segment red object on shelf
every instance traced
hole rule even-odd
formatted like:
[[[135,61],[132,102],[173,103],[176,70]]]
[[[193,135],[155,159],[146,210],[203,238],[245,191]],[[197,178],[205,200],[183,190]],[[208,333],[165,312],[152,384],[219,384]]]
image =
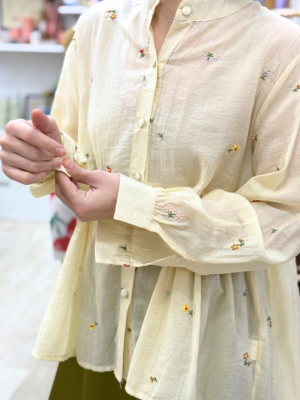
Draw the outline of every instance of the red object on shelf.
[[[28,17],[23,17],[22,19],[21,38],[21,42],[24,43],[29,43],[30,39],[30,35],[32,31],[33,31],[35,27],[35,23],[33,19]]]

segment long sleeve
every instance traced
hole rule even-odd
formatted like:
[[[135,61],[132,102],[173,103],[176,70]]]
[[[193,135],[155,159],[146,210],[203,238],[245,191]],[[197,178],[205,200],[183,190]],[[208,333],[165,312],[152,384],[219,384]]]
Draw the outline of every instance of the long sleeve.
[[[66,155],[62,159],[69,158],[82,167],[86,169],[88,156],[83,154],[78,146],[78,117],[79,111],[78,107],[79,103],[78,86],[78,73],[76,39],[76,32],[72,41],[67,50],[59,82],[51,112],[51,116],[56,120],[57,124],[61,131],[62,137],[61,144],[66,148]],[[34,197],[40,197],[55,191],[55,178],[54,169],[47,173],[46,179],[41,183],[30,185],[30,191]],[[62,165],[58,170],[63,172],[70,176]]]
[[[300,118],[300,54],[288,66],[277,80],[264,102],[249,132],[249,143],[253,141],[251,176],[233,193],[218,188],[202,196],[191,187],[178,187],[172,188],[152,187],[120,174],[120,186],[114,219],[121,221],[158,234],[163,241],[183,260],[182,267],[185,260],[198,263],[221,264],[234,264],[234,271],[248,270],[243,263],[254,261],[275,265],[281,264],[295,257],[300,252],[300,140],[299,136]],[[232,272],[227,268],[225,272]]]

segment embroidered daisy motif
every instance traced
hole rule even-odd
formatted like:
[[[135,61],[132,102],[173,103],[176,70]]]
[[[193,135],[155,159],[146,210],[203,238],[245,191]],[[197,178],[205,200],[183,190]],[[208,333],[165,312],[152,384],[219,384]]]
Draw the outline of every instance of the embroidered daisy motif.
[[[252,136],[252,140],[253,142],[257,141],[257,134],[256,134]]]
[[[146,77],[146,75],[143,79],[141,86],[144,87],[146,87],[148,83]]]
[[[254,200],[251,202],[260,202],[260,200]]]
[[[276,229],[272,229],[271,232],[271,236],[273,236],[279,231]]]
[[[220,55],[219,55],[215,53],[208,52],[206,57],[205,58],[206,63],[208,63],[212,57],[215,61],[216,61],[220,59]]]
[[[184,304],[182,307],[182,309],[184,312],[188,312],[188,313],[192,318],[193,316],[193,310],[190,310],[190,307],[188,305]]]
[[[163,141],[163,133],[159,133],[158,131],[157,136],[160,137]]]
[[[172,212],[172,206],[169,204],[168,204],[164,207],[164,208],[166,212],[167,210],[168,216],[168,218],[170,218],[174,216],[175,215],[177,219],[182,219],[183,216],[181,212],[173,213]]]
[[[107,172],[110,172],[111,174],[112,169],[108,164],[107,166],[106,169],[107,167]]]
[[[276,166],[276,171],[279,171],[283,169],[284,168],[280,166]]]
[[[150,376],[150,379],[151,383],[156,382],[158,382],[156,377],[154,377]]]
[[[91,160],[92,158],[88,152],[85,156],[86,156],[87,160]]]
[[[233,148],[231,148],[227,150],[229,152],[227,153],[236,152],[239,150],[240,146],[238,145],[234,145]]]
[[[270,329],[271,328],[273,324],[270,316],[268,316],[267,320],[269,324]]]
[[[215,274],[213,276],[212,274],[212,279],[216,281],[218,280],[218,276],[219,275]]]
[[[91,76],[89,85],[91,88],[93,81],[94,72],[91,72]]]
[[[119,249],[121,249],[125,251],[127,251],[127,249],[126,244],[123,246],[119,246]]]
[[[150,119],[150,124],[153,124],[154,118],[155,117],[151,118]]]
[[[248,358],[250,357],[248,353],[244,353],[243,357],[244,361],[244,365],[248,366],[248,367],[250,366],[252,362],[247,360],[249,359]]]
[[[132,329],[129,327],[127,328],[128,332],[132,332]]]
[[[123,264],[124,267],[130,267],[130,265],[128,264]]]
[[[260,78],[264,80],[270,76],[270,68],[268,67],[264,67],[262,73],[261,77]]]
[[[144,51],[144,49],[141,49],[140,51],[141,55],[140,53],[140,58],[144,57],[145,56]]]
[[[246,287],[244,290],[240,290],[239,292],[241,296],[246,296]]]
[[[243,239],[238,239],[240,243],[238,244],[234,244],[231,246],[232,250],[238,250],[240,246],[241,247],[245,245],[244,241],[245,242]]]
[[[116,17],[116,10],[106,10],[106,12],[111,13],[110,17],[113,21]]]
[[[99,325],[98,324],[95,320],[94,323],[91,323],[89,324],[90,330],[95,330],[95,326]]]
[[[300,85],[297,85],[295,89],[292,89],[292,91],[296,92],[300,89]]]

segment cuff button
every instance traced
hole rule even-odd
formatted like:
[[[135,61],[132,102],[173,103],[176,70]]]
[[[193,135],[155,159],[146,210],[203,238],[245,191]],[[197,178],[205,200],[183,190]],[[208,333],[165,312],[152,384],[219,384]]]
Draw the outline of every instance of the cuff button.
[[[73,157],[73,159],[75,162],[79,162],[80,157],[78,153],[75,153]]]

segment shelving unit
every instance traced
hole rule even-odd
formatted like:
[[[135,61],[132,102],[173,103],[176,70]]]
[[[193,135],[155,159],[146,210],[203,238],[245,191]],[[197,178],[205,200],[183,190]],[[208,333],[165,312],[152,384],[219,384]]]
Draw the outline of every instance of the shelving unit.
[[[55,44],[47,44],[45,43],[39,44],[33,45],[35,44],[28,44],[6,43],[0,43],[0,52],[16,52],[37,53],[63,53],[65,48],[61,45]]]
[[[63,15],[80,15],[89,9],[88,7],[84,6],[61,6],[58,8],[58,12]]]

